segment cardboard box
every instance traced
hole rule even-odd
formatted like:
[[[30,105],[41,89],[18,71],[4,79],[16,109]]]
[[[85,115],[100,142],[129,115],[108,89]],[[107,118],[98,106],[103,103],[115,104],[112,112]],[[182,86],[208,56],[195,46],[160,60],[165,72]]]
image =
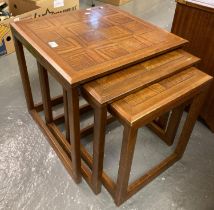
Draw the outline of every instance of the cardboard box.
[[[9,7],[9,11],[14,16],[10,18],[0,22],[0,56],[9,54],[15,51],[13,41],[13,39],[10,28],[10,22],[22,20],[22,19],[35,18],[42,16],[49,15],[71,11],[78,9],[79,9],[79,0],[7,0],[6,2],[8,3]],[[2,0],[0,0],[1,3]]]

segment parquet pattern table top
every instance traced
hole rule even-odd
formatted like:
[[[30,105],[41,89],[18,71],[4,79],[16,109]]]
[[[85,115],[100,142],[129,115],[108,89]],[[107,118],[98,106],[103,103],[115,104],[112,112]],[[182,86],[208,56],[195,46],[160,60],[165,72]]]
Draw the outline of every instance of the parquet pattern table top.
[[[42,17],[35,20],[27,20],[13,23],[12,28],[19,34],[53,66],[57,73],[61,75],[71,84],[81,83],[94,77],[98,77],[132,64],[152,57],[178,47],[188,42],[181,38],[133,16],[112,6],[105,6],[103,7],[97,7],[84,10],[75,11],[57,15]]]
[[[126,97],[113,103],[111,105],[116,112],[121,117],[127,121],[131,124],[144,117],[148,116],[148,113],[155,112],[159,112],[162,107],[169,102],[173,103],[173,101],[179,99],[179,97],[184,97],[185,94],[190,94],[196,88],[200,87],[200,85],[206,84],[206,82],[210,81],[212,77],[198,70],[194,67],[192,67],[175,75],[152,85],[137,92],[129,95]]]
[[[103,77],[93,81],[85,84],[84,88],[91,96],[95,100],[100,104],[110,103],[119,97],[128,94],[133,91],[135,91],[139,89],[149,85],[154,82],[165,78],[169,76],[185,69],[186,68],[190,67],[200,60],[196,57],[180,49],[156,57],[147,61],[141,63],[125,69]]]

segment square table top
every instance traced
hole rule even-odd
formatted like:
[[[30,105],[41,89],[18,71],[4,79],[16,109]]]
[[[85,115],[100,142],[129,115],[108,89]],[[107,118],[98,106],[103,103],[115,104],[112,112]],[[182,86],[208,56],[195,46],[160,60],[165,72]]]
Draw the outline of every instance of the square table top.
[[[90,8],[85,10],[79,10],[51,16],[47,16],[36,19],[25,20],[12,23],[12,31],[20,36],[52,66],[57,74],[64,78],[70,85],[76,85],[93,79],[134,64],[171,50],[179,47],[188,42],[181,38],[155,26],[115,7],[107,5],[108,6]]]

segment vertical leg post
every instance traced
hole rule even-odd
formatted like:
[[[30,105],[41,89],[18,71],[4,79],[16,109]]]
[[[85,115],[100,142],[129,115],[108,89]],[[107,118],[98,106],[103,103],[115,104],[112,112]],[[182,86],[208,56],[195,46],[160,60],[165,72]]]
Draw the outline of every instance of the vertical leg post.
[[[46,123],[51,123],[53,120],[52,109],[51,102],[50,91],[48,77],[48,73],[46,69],[39,63],[37,62],[39,77],[41,90],[43,105],[45,117]]]
[[[188,114],[181,134],[179,140],[178,144],[175,150],[175,154],[176,152],[180,158],[182,157],[187,145],[191,135],[193,129],[196,121],[197,119],[204,102],[205,97],[207,92],[205,91],[196,96],[191,104],[190,109]]]
[[[94,111],[94,131],[93,150],[93,158],[92,177],[92,184],[94,193],[97,194],[101,191],[101,179],[103,168],[104,151],[105,145],[105,131],[107,116],[107,109],[106,107],[102,107],[100,108],[95,108]]]
[[[80,183],[81,181],[81,168],[80,149],[80,127],[79,100],[79,96],[77,87],[72,88],[68,89],[67,88],[68,108],[69,129],[70,134],[71,150],[72,167],[73,171],[73,178],[76,183]]]
[[[27,70],[26,62],[24,54],[23,46],[21,42],[15,37],[14,38],[14,44],[15,46],[18,63],[23,87],[26,101],[27,105],[28,111],[32,110],[34,107],[34,105],[32,93],[30,84],[29,77]]]
[[[127,195],[128,185],[130,174],[131,168],[134,152],[136,141],[137,133],[137,129],[135,128],[133,128],[127,125],[124,126],[123,137],[122,148],[121,150],[119,167],[117,179],[116,189],[115,198],[115,204],[119,206],[125,200]]]
[[[169,117],[169,112],[166,113],[159,117],[157,121],[154,122],[164,130],[166,129]]]
[[[176,107],[176,108],[172,110],[172,113],[169,120],[168,126],[166,130],[166,142],[168,145],[172,145],[174,141],[177,131],[178,128],[181,120],[184,109],[184,107],[186,106],[182,105],[178,107]]]
[[[66,138],[69,143],[70,141],[70,133],[69,126],[68,111],[68,102],[67,93],[65,88],[63,88],[63,95],[64,111],[65,124]]]

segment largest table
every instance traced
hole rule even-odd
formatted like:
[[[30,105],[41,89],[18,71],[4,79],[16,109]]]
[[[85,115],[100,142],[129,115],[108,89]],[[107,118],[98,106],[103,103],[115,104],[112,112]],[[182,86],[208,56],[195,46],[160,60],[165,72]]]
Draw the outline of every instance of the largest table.
[[[21,76],[28,109],[33,118],[38,124],[48,139],[55,151],[70,174],[77,184],[81,181],[81,172],[90,176],[87,166],[81,163],[80,136],[80,111],[82,110],[79,106],[78,86],[94,79],[135,64],[182,46],[186,43],[186,40],[163,30],[114,7],[109,6],[83,10],[45,17],[17,22],[11,24],[14,37],[15,45]],[[62,136],[54,127],[54,119],[52,113],[52,106],[62,99],[59,98],[51,99],[47,72],[51,74],[62,86],[64,90],[65,118],[68,133],[67,140],[70,139],[69,145],[71,158],[67,154],[62,142],[67,145]],[[38,105],[34,103],[28,74],[24,54],[23,45],[28,49],[37,60],[38,64],[43,103]],[[45,123],[38,113],[42,108],[43,105],[45,116]]]

